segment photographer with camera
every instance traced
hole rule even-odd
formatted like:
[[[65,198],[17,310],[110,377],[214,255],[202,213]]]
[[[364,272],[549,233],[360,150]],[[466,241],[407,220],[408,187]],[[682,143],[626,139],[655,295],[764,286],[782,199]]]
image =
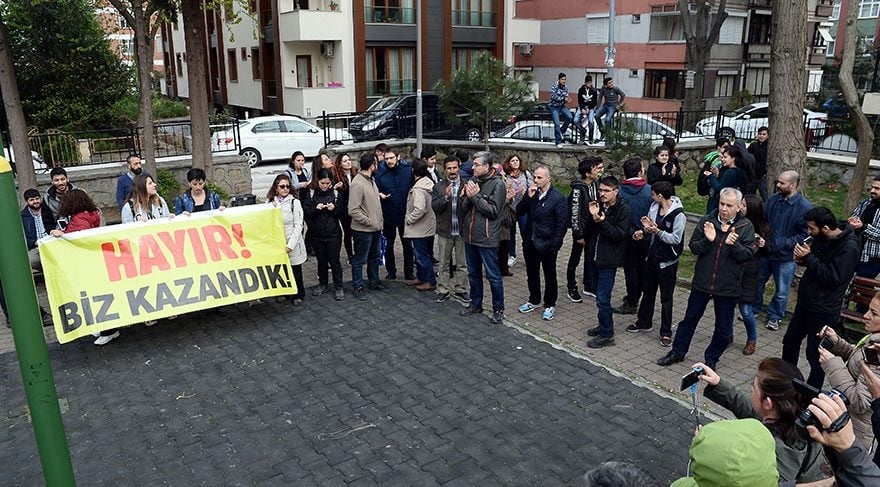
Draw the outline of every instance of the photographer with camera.
[[[738,419],[753,418],[760,420],[773,436],[775,442],[776,460],[780,481],[811,482],[826,478],[821,469],[822,457],[822,448],[810,441],[805,432],[796,425],[798,417],[810,404],[810,398],[794,388],[792,379],[803,380],[803,376],[797,368],[779,358],[766,358],[760,362],[753,382],[751,396],[739,390],[731,383],[723,379],[711,368],[701,363],[695,364],[693,368],[703,367],[698,378],[706,383],[704,396],[732,412]]]
[[[864,315],[865,329],[869,334],[862,338],[855,346],[848,343],[843,339],[829,326],[822,327],[818,335],[823,344],[818,350],[821,367],[827,375],[830,386],[843,392],[849,399],[851,403],[849,411],[853,419],[853,425],[857,437],[864,447],[870,449],[874,439],[874,434],[871,426],[872,404],[873,397],[868,387],[868,379],[864,376],[866,367],[875,377],[880,369],[877,363],[877,351],[873,344],[880,343],[880,293],[877,293],[869,305],[869,309]],[[861,366],[868,361],[868,367]]]
[[[812,439],[824,446],[830,462],[834,465],[836,485],[845,486],[875,486],[880,484],[880,468],[872,462],[867,449],[857,441],[845,402],[839,395],[830,396],[824,393],[814,398],[809,408],[821,427],[810,425],[805,428]]]

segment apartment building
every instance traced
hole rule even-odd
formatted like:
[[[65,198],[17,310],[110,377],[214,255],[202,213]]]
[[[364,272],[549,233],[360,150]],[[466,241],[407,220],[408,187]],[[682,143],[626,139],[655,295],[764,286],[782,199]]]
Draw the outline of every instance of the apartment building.
[[[618,87],[627,93],[627,107],[633,111],[658,111],[677,110],[683,100],[686,81],[685,44],[677,2],[669,0],[617,0],[614,21],[616,55],[610,73]],[[585,74],[591,74],[594,80],[600,80],[610,72],[605,61],[609,35],[609,10],[606,2],[560,2],[553,0],[520,0],[515,3],[513,20],[530,19],[540,22],[540,38],[537,43],[518,46],[514,53],[513,63],[516,68],[530,70],[540,85],[541,96],[545,99],[559,72],[567,73],[571,89],[580,85]],[[769,0],[730,0],[727,4],[728,17],[723,24],[717,44],[711,49],[702,91],[708,110],[724,105],[736,91],[746,89],[759,100],[769,97],[770,75],[770,21],[772,13]],[[827,38],[821,35],[822,23],[832,12],[832,0],[809,0],[807,32],[815,33],[808,53],[806,92],[819,91]]]
[[[244,20],[237,24],[228,23],[226,13],[218,10],[206,12],[210,96],[216,105],[228,107],[239,116],[272,113],[297,114],[311,119],[325,111],[329,113],[363,110],[382,96],[416,92],[417,87],[428,91],[439,80],[449,78],[454,70],[470,65],[478,52],[485,51],[513,60],[512,50],[522,42],[537,42],[539,23],[528,18],[505,23],[506,12],[512,11],[515,0],[252,0],[248,8],[233,12]],[[163,28],[164,54],[167,65],[168,94],[188,98],[186,52],[181,20]],[[421,26],[422,77],[417,76],[418,22]],[[238,1],[235,9],[242,9]]]
[[[872,49],[876,49],[878,36],[880,32],[880,23],[877,18],[880,14],[880,0],[860,0],[856,23],[859,39],[858,49],[862,50],[863,55],[870,56]],[[826,55],[828,63],[838,64],[842,56],[845,36],[845,22],[841,21],[841,14],[845,17],[845,13],[848,8],[849,0],[837,0],[833,7],[833,11],[828,20],[826,32],[827,46]],[[870,89],[870,85],[873,74],[857,77],[855,81],[858,89],[863,90]]]
[[[100,4],[95,10],[95,15],[98,21],[110,42],[110,49],[127,65],[134,66],[136,61],[135,56],[136,45],[134,32],[125,19],[110,3]],[[161,34],[157,33],[154,40],[153,65],[153,71],[157,73],[157,80],[164,85],[165,77],[165,65],[163,59],[162,38]]]

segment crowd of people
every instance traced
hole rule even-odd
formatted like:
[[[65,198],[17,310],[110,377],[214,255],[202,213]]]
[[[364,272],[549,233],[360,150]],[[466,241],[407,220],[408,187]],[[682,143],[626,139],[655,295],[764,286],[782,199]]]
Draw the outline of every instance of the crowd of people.
[[[826,478],[820,467],[823,443],[837,451],[836,467],[872,451],[880,410],[878,367],[866,363],[865,352],[880,348],[880,293],[864,312],[867,336],[852,346],[836,330],[846,288],[854,275],[875,278],[880,269],[880,176],[873,181],[869,197],[844,221],[825,207],[816,207],[800,192],[800,175],[790,170],[777,175],[771,195],[766,189],[768,129],[763,126],[751,146],[719,139],[700,167],[696,190],[708,198],[706,209],[686,243],[696,259],[684,317],[673,333],[672,308],[680,256],[685,250],[686,215],[675,189],[685,183],[673,140],[657,147],[650,165],[635,157],[620,164],[620,178],[609,174],[601,157],[591,155],[580,162],[568,197],[554,185],[551,169],[513,154],[502,160],[491,152],[458,150],[439,161],[436,150],[426,147],[411,163],[395,148],[380,144],[354,162],[347,154],[316,156],[308,167],[301,151],[292,154],[287,170],[274,179],[265,204],[281,209],[287,251],[298,290],[288,301],[296,307],[307,297],[303,266],[311,253],[317,260],[317,277],[310,294],[315,298],[332,292],[334,299],[345,300],[342,251],[350,267],[353,298],[364,301],[370,292],[389,293],[388,281],[401,280],[419,292],[434,293],[434,302],[459,301],[463,318],[484,313],[484,276],[489,285],[492,324],[502,323],[506,309],[504,279],[522,258],[529,297],[515,308],[520,314],[540,311],[543,321],[556,318],[559,293],[556,263],[570,229],[572,242],[566,268],[566,297],[575,304],[594,297],[598,316],[586,332],[590,349],[615,346],[615,316],[635,315],[626,332],[653,333],[656,298],[660,293],[659,345],[670,350],[656,362],[663,367],[685,361],[697,326],[711,301],[714,311],[714,334],[698,366],[709,399],[732,411],[739,418],[757,418],[769,442],[750,433],[754,423],[706,427],[696,436],[691,452],[697,473],[697,455],[739,437],[750,438],[756,449],[774,449],[778,481],[812,482]],[[51,170],[52,185],[43,197],[34,189],[26,190],[22,218],[32,265],[39,268],[38,240],[48,235],[57,237],[103,224],[101,213],[86,192],[74,187],[63,168]],[[206,188],[205,172],[194,168],[186,175],[190,187],[175,200],[172,212],[137,156],[131,156],[118,182],[117,201],[124,222],[137,222],[223,209],[219,196]],[[804,267],[794,311],[782,339],[784,356],[760,362],[750,397],[723,380],[716,370],[732,339],[737,308],[746,329],[745,356],[757,352],[757,319],[763,308],[764,286],[772,276],[775,291],[766,309],[768,330],[778,330],[786,314],[789,292],[798,265]],[[849,399],[842,411],[840,399],[808,393],[792,385],[799,380],[816,391],[827,382]],[[616,308],[611,297],[619,267],[623,269],[626,294]],[[796,426],[800,413],[809,408],[820,420],[806,429]],[[796,366],[804,339],[810,371],[805,380]],[[104,345],[120,335],[117,329],[99,335],[94,343]],[[829,432],[826,426],[845,416],[839,428]],[[398,246],[404,261],[399,269],[395,253]],[[850,429],[855,440],[837,440]]]

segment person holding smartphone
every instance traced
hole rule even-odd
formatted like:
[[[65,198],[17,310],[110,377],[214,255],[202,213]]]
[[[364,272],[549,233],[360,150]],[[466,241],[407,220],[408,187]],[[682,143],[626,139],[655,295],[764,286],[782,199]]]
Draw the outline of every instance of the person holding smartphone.
[[[873,443],[874,435],[871,425],[872,408],[871,403],[873,398],[868,386],[868,378],[864,377],[865,369],[862,364],[866,362],[866,355],[876,364],[876,355],[880,348],[880,293],[876,294],[869,305],[869,309],[864,316],[866,332],[870,333],[853,345],[838,336],[834,329],[825,325],[818,334],[819,339],[827,339],[826,343],[831,345],[831,349],[819,348],[819,360],[828,380],[830,386],[844,393],[850,401],[849,411],[851,415],[857,439],[869,450]],[[866,368],[876,376],[880,371],[880,366],[866,364]]]

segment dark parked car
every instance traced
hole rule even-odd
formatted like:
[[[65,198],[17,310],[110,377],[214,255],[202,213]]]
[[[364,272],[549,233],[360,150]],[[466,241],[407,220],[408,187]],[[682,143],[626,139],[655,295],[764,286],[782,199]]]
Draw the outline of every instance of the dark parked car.
[[[348,131],[356,142],[365,141],[412,137],[416,136],[416,94],[409,94],[392,97],[384,97],[376,101],[363,113],[351,120],[348,126]],[[439,108],[437,95],[431,92],[422,92],[423,133],[424,137],[462,139],[474,141],[482,139],[482,129],[464,120],[455,125]]]

